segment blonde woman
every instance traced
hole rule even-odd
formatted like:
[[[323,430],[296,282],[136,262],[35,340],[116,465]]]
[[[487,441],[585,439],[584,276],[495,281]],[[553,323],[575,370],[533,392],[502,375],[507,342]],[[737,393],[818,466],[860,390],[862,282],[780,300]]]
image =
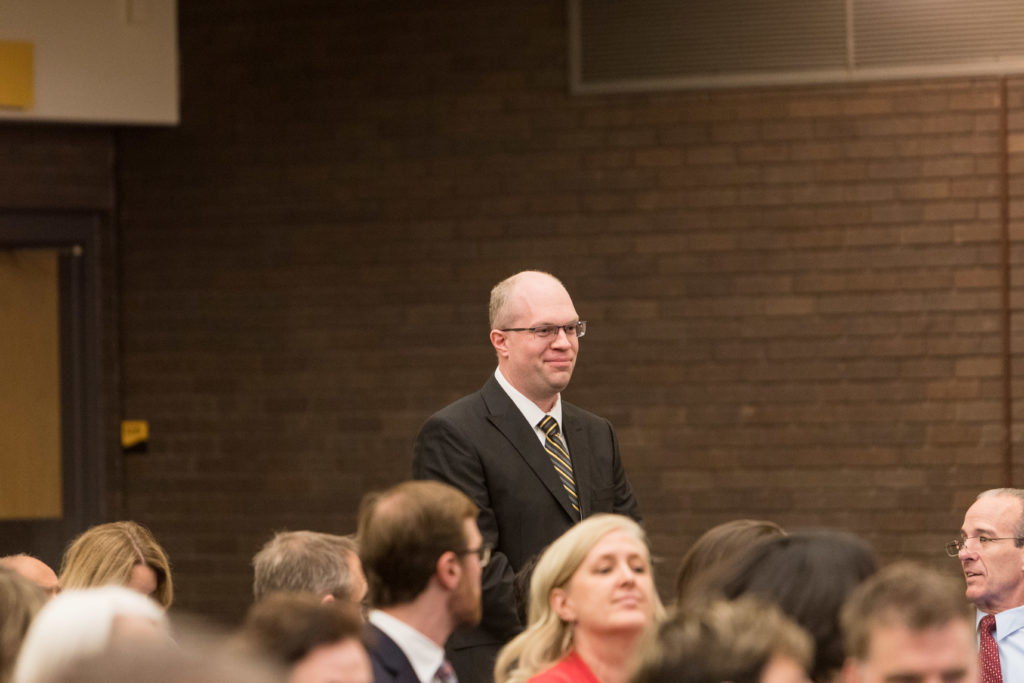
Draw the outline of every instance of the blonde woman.
[[[654,586],[647,543],[642,529],[628,517],[600,513],[588,518],[565,533],[545,550],[534,569],[530,586],[527,628],[500,652],[495,667],[495,683],[565,683],[581,681],[589,683],[624,683],[628,681],[641,641],[664,616],[664,610]]]
[[[65,591],[107,585],[120,585],[149,596],[166,609],[173,602],[173,584],[167,555],[148,529],[134,521],[120,521],[94,526],[77,537],[65,551],[60,572],[60,584]]]

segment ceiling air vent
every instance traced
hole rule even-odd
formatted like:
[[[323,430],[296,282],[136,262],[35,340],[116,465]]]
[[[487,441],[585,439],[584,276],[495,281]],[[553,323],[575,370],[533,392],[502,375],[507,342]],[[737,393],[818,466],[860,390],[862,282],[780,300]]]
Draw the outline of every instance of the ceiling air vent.
[[[573,92],[586,93],[834,82],[1013,73],[1024,73],[1024,0],[631,0],[569,0],[570,76]]]

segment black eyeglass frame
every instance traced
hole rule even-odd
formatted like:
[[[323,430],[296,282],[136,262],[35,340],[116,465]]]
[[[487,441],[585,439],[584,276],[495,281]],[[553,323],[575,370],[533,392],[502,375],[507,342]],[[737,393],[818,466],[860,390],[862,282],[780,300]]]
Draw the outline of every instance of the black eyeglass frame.
[[[467,549],[457,553],[460,555],[476,554],[479,560],[481,567],[485,567],[489,564],[493,550],[493,545],[486,543],[475,549]]]
[[[535,337],[543,339],[553,336],[557,336],[559,329],[565,332],[566,336],[569,337],[575,336],[577,339],[585,337],[587,326],[587,321],[582,320],[574,323],[563,325],[546,325],[533,327],[519,328],[498,328],[503,332],[531,332]]]
[[[1006,540],[1014,540],[1019,546],[1024,544],[1024,537],[990,537],[983,535],[973,537],[968,537],[960,539],[955,539],[945,544],[945,550],[950,557],[958,557],[960,551],[965,547],[968,540],[975,539],[979,539],[979,548],[990,542]]]

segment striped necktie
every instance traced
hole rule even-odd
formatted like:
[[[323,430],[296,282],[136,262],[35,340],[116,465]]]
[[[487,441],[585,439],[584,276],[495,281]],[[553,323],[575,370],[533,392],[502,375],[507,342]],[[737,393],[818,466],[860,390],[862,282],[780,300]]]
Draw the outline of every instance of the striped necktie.
[[[550,458],[563,487],[569,496],[569,500],[577,515],[577,519],[581,519],[577,490],[570,458],[565,445],[559,436],[559,427],[557,422],[551,415],[546,415],[537,425],[545,435],[544,448]]]
[[[979,661],[981,672],[981,683],[1002,683],[1003,681],[1000,664],[998,646],[992,634],[996,626],[994,615],[986,615],[981,620],[979,626]]]

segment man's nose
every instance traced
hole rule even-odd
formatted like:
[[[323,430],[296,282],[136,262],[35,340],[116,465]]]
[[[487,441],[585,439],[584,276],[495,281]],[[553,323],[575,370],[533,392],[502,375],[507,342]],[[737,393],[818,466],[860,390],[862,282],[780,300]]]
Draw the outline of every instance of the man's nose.
[[[564,327],[559,327],[552,343],[553,346],[558,346],[563,347],[570,346],[571,342],[569,336]]]

